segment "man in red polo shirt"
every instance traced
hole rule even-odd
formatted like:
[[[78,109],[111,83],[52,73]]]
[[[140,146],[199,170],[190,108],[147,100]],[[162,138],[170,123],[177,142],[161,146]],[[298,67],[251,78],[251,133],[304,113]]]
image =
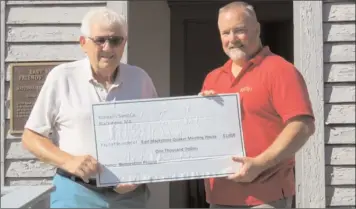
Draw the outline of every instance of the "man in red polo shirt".
[[[211,207],[257,207],[264,208],[291,207],[291,200],[295,192],[295,182],[293,169],[294,165],[294,155],[314,132],[314,122],[313,113],[306,85],[303,78],[297,69],[290,63],[281,57],[271,52],[267,46],[263,47],[260,38],[260,26],[256,17],[253,7],[243,2],[232,2],[219,10],[218,25],[223,49],[230,59],[222,66],[209,73],[205,79],[200,95],[207,96],[222,93],[240,93],[241,101],[242,122],[246,157],[233,157],[234,162],[243,164],[239,172],[226,178],[205,179],[206,198]]]

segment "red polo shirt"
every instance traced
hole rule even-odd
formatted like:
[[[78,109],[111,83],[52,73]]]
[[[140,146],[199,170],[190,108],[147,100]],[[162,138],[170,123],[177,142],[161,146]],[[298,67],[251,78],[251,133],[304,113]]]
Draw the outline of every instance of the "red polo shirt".
[[[235,78],[232,74],[231,70],[232,60],[227,61],[225,65],[210,72],[205,79],[202,90],[213,90],[217,93],[233,93],[240,92],[241,101],[242,123],[246,155],[249,157],[257,156],[270,146],[282,130],[286,122],[293,117],[300,115],[308,115],[313,117],[311,105],[306,85],[302,76],[294,66],[283,58],[271,52],[268,47],[264,47],[261,51],[244,66],[239,75]],[[285,197],[289,197],[295,195],[295,180],[293,171],[294,159],[289,159],[267,170],[261,174],[265,181],[248,183],[236,183],[225,178],[205,179],[206,195],[207,203],[226,205],[257,205],[271,202]]]

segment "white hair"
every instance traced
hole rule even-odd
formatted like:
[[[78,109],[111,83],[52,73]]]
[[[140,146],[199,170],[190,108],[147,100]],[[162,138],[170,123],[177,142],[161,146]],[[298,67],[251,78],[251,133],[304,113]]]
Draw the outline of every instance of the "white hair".
[[[81,29],[80,29],[82,34],[87,37],[91,35],[91,27],[93,23],[108,24],[106,25],[113,26],[119,26],[122,30],[124,36],[126,37],[127,35],[127,25],[125,17],[122,15],[120,15],[112,10],[109,9],[105,7],[104,8],[94,9],[90,10],[84,17],[81,24]]]
[[[257,19],[255,11],[253,6],[245,2],[241,1],[236,1],[228,4],[219,9],[219,14],[223,13],[224,12],[228,11],[232,9],[240,8],[244,8],[244,11],[247,16],[256,20],[257,22]]]

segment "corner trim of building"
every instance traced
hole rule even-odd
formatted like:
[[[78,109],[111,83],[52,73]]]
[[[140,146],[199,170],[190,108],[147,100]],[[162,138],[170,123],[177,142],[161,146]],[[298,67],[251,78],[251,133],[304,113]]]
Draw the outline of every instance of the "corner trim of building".
[[[294,32],[294,64],[303,75],[307,84],[310,97],[315,116],[316,131],[300,151],[296,155],[296,208],[325,208],[325,156],[324,152],[325,148],[324,141],[324,107],[323,92],[324,88],[323,75],[323,50],[322,1],[293,1],[293,8]]]
[[[6,77],[5,60],[5,52],[6,42],[5,38],[6,38],[5,32],[6,16],[6,1],[0,1],[0,102],[0,130],[1,148],[0,153],[1,151],[1,186],[5,186],[5,136],[6,138],[5,129],[5,98],[5,81]]]

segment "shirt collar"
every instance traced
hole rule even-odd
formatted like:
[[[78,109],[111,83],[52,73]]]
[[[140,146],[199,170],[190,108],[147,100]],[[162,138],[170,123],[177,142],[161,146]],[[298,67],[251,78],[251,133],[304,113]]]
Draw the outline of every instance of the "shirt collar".
[[[87,56],[85,59],[85,65],[84,70],[85,68],[86,79],[90,82],[97,82],[93,76],[93,74],[89,59]],[[122,82],[122,74],[121,76],[122,70],[122,64],[120,63],[117,68],[114,74],[115,78],[113,85],[120,85]]]
[[[271,54],[270,48],[267,46],[265,46],[259,51],[253,57],[249,59],[245,66],[256,66],[260,64],[264,59],[266,57]],[[226,72],[230,72],[231,71],[232,61],[230,58],[223,66],[222,70]]]

